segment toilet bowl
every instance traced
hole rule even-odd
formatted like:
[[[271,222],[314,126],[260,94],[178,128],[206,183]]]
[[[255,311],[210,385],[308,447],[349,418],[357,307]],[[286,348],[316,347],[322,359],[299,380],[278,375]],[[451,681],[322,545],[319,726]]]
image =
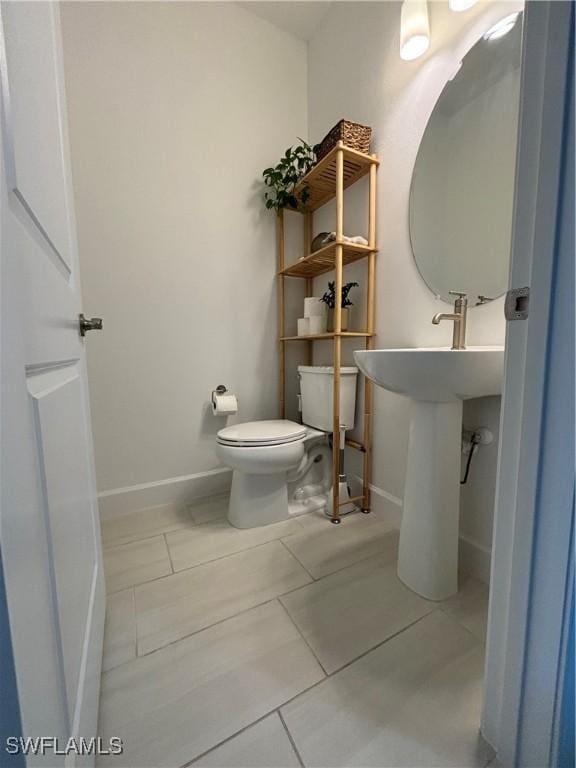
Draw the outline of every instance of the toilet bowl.
[[[318,508],[320,502],[315,497],[325,487],[326,482],[307,487],[304,482],[316,458],[329,449],[319,444],[325,441],[324,433],[288,420],[272,420],[245,423],[227,427],[219,431],[217,437],[217,453],[221,461],[233,470],[228,519],[231,524],[239,528],[248,528],[275,523]],[[292,503],[289,497],[289,486],[291,495],[296,497]],[[329,460],[324,464],[329,470]]]

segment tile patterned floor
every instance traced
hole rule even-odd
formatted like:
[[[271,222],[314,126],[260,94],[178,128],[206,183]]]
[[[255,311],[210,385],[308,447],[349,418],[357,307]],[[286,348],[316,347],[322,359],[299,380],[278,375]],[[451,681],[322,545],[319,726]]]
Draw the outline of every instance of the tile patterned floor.
[[[124,755],[102,759],[101,764],[124,768],[204,766],[239,768],[279,768],[295,766],[409,766],[415,768],[434,766],[486,766],[494,755],[478,735],[488,588],[468,576],[462,580],[460,593],[444,603],[432,603],[412,593],[396,577],[398,533],[388,519],[377,514],[349,516],[337,527],[321,516],[308,516],[271,526],[242,531],[229,526],[225,518],[227,499],[223,495],[202,501],[185,510],[162,506],[101,520],[108,594],[99,735],[124,738]]]

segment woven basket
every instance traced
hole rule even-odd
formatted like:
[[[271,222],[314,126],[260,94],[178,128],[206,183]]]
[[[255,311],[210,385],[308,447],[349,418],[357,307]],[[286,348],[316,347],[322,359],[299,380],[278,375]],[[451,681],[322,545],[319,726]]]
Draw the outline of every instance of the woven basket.
[[[333,127],[319,144],[315,145],[314,150],[318,161],[328,154],[336,145],[338,141],[342,141],[346,147],[367,154],[369,154],[372,129],[363,125],[342,119]]]

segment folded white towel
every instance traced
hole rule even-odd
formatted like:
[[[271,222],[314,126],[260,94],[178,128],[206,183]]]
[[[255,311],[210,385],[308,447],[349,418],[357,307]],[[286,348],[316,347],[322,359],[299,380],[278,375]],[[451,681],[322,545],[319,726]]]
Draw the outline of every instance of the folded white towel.
[[[358,235],[353,237],[343,235],[342,240],[346,243],[350,243],[362,245],[368,245],[367,239],[362,236]],[[336,240],[336,232],[331,232],[325,239],[325,243],[332,242]]]

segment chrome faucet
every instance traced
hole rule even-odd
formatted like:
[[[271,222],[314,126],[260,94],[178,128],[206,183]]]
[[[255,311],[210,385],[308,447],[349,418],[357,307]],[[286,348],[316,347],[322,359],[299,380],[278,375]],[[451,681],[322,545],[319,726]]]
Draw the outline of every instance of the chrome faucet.
[[[456,296],[453,313],[437,313],[432,319],[432,323],[437,325],[443,320],[454,320],[452,350],[462,350],[466,349],[466,329],[468,302],[466,293],[455,291],[449,291],[449,294]]]

